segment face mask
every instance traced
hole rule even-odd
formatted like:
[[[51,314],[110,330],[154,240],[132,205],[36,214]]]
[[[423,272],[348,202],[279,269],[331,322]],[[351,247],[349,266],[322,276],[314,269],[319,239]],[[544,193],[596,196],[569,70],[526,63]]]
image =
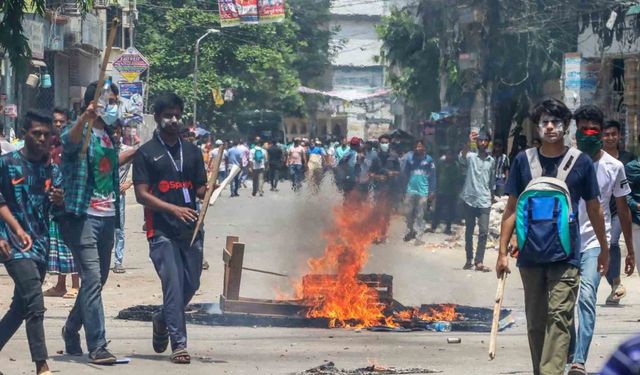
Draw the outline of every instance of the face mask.
[[[586,130],[580,131],[580,130],[576,132],[576,138],[578,149],[592,157],[596,155],[603,147],[603,142],[600,136],[600,132],[593,130]]]
[[[182,122],[181,120],[173,121],[173,117],[172,119],[163,118],[161,121],[160,127],[164,129],[168,127],[177,127],[178,129],[182,128]]]
[[[380,144],[380,150],[383,152],[388,152],[390,147],[388,146],[391,146],[387,143],[385,144]]]
[[[118,106],[116,105],[108,105],[104,112],[101,116],[101,118],[106,125],[109,126],[113,125],[117,120],[118,118]]]

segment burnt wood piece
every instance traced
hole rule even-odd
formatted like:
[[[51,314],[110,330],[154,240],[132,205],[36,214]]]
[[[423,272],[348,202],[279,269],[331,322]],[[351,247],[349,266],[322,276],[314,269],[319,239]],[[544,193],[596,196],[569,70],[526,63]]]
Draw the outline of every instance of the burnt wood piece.
[[[257,299],[241,298],[237,300],[226,299],[223,295],[220,298],[220,307],[223,313],[240,313],[258,315],[281,316],[300,317],[304,318],[309,309],[309,307],[303,304],[302,301],[281,301]]]
[[[379,302],[387,306],[391,306],[393,303],[393,276],[384,274],[359,274],[357,279],[378,293],[378,298]],[[307,275],[303,277],[303,294],[309,298],[313,298],[313,294],[315,294],[310,285],[318,285],[322,283],[326,283],[330,286],[332,282],[336,282],[336,275],[316,274],[311,275]],[[310,291],[311,295],[307,295]]]
[[[233,248],[233,244],[239,241],[239,237],[235,236],[226,236],[226,242],[225,247],[223,250],[224,274],[223,283],[223,296],[228,296],[229,274],[230,274],[229,267],[229,263],[232,256]]]

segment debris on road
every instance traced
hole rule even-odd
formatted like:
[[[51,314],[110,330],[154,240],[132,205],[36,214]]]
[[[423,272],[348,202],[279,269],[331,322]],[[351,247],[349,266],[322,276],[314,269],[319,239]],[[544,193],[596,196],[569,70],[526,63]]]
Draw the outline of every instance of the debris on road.
[[[393,367],[387,367],[379,365],[373,365],[353,370],[338,369],[333,362],[328,362],[324,364],[307,370],[303,372],[298,373],[298,375],[308,375],[312,374],[317,375],[372,375],[395,374],[422,374],[441,373],[441,371],[431,369],[415,368],[400,369]]]
[[[447,339],[447,343],[452,344],[460,344],[461,342],[461,338],[450,337],[448,338]]]

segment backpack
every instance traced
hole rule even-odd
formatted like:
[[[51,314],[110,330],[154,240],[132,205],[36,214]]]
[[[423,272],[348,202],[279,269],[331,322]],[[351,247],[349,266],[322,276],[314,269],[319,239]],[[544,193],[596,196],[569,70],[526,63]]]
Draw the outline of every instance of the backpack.
[[[256,148],[254,152],[254,161],[257,163],[261,163],[264,159],[264,153],[262,149],[260,148]]]
[[[575,148],[570,148],[560,163],[555,177],[542,177],[542,169],[537,148],[529,148],[526,152],[532,179],[518,198],[516,206],[516,233],[519,250],[518,259],[529,263],[540,264],[552,263],[568,259],[574,251],[575,241],[577,234],[577,224],[572,209],[570,193],[565,181],[572,169],[581,152]]]
[[[356,178],[356,164],[357,152],[351,150],[343,156],[338,163],[338,166],[335,171],[335,177],[336,183],[341,190],[349,190],[355,186]]]

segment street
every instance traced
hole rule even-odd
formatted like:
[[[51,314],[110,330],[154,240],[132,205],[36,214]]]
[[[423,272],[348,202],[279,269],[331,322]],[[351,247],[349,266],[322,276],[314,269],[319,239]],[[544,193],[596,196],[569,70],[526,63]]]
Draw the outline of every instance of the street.
[[[87,364],[87,357],[67,357],[58,353],[64,348],[60,330],[73,301],[59,298],[46,298],[45,325],[51,370],[61,374],[89,374],[108,373],[145,375],[150,374],[289,374],[303,371],[332,360],[338,368],[354,369],[373,365],[440,370],[443,374],[531,374],[531,368],[523,309],[522,283],[512,261],[512,275],[507,280],[504,307],[513,310],[516,323],[498,335],[497,359],[488,361],[488,334],[451,332],[413,332],[401,333],[346,329],[315,329],[188,326],[189,348],[193,359],[190,365],[176,365],[169,362],[169,353],[155,354],[151,346],[151,323],[114,319],[120,310],[138,304],[162,304],[160,284],[148,256],[148,245],[142,229],[143,214],[131,191],[127,197],[126,218],[125,274],[111,274],[103,292],[109,349],[117,356],[131,358],[131,362],[108,368]],[[209,211],[205,223],[205,257],[211,269],[203,271],[201,288],[192,303],[217,302],[222,289],[222,252],[226,235],[237,235],[245,245],[244,266],[293,275],[303,275],[306,270],[305,262],[309,257],[321,255],[324,247],[323,229],[331,223],[333,206],[340,203],[341,197],[326,178],[319,195],[312,195],[306,185],[298,194],[291,191],[289,182],[282,183],[280,193],[266,191],[264,197],[250,197],[250,189],[241,189],[239,198],[230,199],[228,190]],[[386,273],[394,276],[394,298],[406,305],[418,305],[428,303],[452,303],[492,308],[497,283],[495,274],[461,270],[465,259],[462,238],[454,249],[434,248],[428,244],[441,243],[446,237],[442,234],[425,234],[426,245],[419,246],[401,241],[405,230],[403,218],[397,215],[392,218],[389,240],[386,244],[371,246],[370,258],[363,273]],[[604,307],[603,303],[610,290],[604,279],[599,291],[596,330],[587,365],[590,373],[595,373],[618,344],[640,329],[637,305],[640,301],[638,275],[622,279],[629,292],[620,308]],[[240,295],[244,297],[275,298],[276,294],[291,292],[291,282],[285,278],[244,271]],[[6,375],[33,373],[25,333],[22,327],[0,355],[0,370]],[[3,269],[0,273],[0,312],[8,310],[13,283]],[[488,248],[486,264],[494,268],[496,252]],[[461,344],[447,344],[447,337],[461,337]],[[54,281],[50,276],[44,288]],[[463,227],[456,230],[462,235]]]

